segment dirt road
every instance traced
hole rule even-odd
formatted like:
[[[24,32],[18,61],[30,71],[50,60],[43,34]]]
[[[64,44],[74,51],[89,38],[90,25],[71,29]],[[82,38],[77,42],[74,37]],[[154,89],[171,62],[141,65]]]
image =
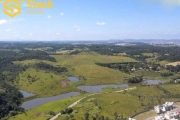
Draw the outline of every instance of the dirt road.
[[[76,101],[69,106],[67,107],[69,108],[73,107],[86,98],[91,96],[99,94],[104,94],[102,93],[94,93],[96,94],[91,94],[86,97],[84,97]],[[58,113],[58,114],[51,118],[50,120],[54,120],[58,118],[61,114],[62,113]],[[135,87],[131,88],[130,88],[124,89],[126,90],[125,91],[135,89],[137,88]],[[119,92],[123,92],[124,90],[119,90],[121,91],[114,91],[118,93]],[[108,93],[108,92],[107,91],[107,93]]]

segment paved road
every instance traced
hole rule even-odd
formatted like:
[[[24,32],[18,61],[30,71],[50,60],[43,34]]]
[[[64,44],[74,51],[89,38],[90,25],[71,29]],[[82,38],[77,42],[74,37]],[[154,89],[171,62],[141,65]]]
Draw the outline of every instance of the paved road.
[[[73,107],[86,98],[91,96],[99,94],[104,94],[102,93],[94,93],[96,94],[91,94],[86,97],[84,97],[76,101],[69,106],[67,107],[69,108]],[[59,113],[57,114],[50,119],[50,120],[54,120],[58,118],[61,114],[62,113]],[[128,90],[136,89],[136,87],[132,87],[134,88],[129,88],[125,89],[126,92]],[[121,92],[123,92],[125,90],[121,90],[119,91],[115,91],[116,93]],[[108,93],[107,91],[106,93]]]

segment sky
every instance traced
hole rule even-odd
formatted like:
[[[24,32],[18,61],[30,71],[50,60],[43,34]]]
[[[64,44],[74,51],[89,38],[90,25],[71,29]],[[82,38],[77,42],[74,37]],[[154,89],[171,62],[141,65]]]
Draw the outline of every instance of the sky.
[[[0,40],[37,40],[41,41],[62,40],[98,40],[121,39],[180,39],[180,0],[51,0],[53,3],[53,8],[46,9],[34,8],[26,8],[27,6],[26,2],[21,2],[21,13],[13,18],[8,16],[3,13],[3,5],[5,0],[0,0]],[[35,11],[39,12],[43,11],[43,14],[27,14],[28,11]],[[36,0],[37,3],[39,1],[44,2],[49,0]],[[15,13],[18,10],[13,8]]]

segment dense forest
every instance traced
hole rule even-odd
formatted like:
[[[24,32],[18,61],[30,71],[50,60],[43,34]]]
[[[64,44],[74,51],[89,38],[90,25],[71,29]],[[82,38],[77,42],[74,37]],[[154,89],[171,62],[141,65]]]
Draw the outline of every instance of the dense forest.
[[[48,60],[53,62],[57,61],[54,58],[50,57],[48,53],[41,51],[34,51],[22,49],[16,50],[4,50],[4,49],[9,47],[2,46],[6,48],[0,50],[0,92],[0,119],[6,119],[10,116],[13,116],[20,112],[23,112],[24,110],[24,109],[20,107],[23,96],[22,95],[13,85],[15,79],[18,75],[20,72],[25,71],[28,67],[29,66],[24,66],[17,64],[12,63],[15,61],[29,60],[34,59],[44,60]],[[58,72],[66,71],[66,68],[52,68]],[[13,46],[12,48],[10,47],[9,49],[13,49]],[[1,43],[0,46],[2,45]]]
[[[158,71],[164,67],[159,64],[152,63],[142,62],[124,62],[122,63],[96,63],[97,65],[110,68],[112,69],[119,70],[119,71],[124,72],[130,74],[132,74],[130,73],[136,70],[144,69],[145,70],[149,70]]]
[[[180,47],[171,46],[171,47],[156,46],[145,44],[142,45],[140,44],[133,46],[125,46],[109,45],[95,45],[89,46],[89,49],[93,51],[95,51],[101,54],[108,55],[114,55],[114,53],[125,53],[130,56],[136,58],[134,59],[143,60],[149,57],[150,56],[143,56],[142,53],[158,53],[153,57],[156,57],[158,61],[159,60],[165,60],[173,62],[176,61],[180,60],[180,54],[176,54],[179,53],[180,53]],[[134,55],[139,55],[138,57],[134,57]]]
[[[38,59],[43,60],[45,59],[51,61],[55,61],[55,59],[47,55],[50,54],[56,54],[56,53],[59,49],[64,50],[72,50],[76,48],[80,48],[84,50],[87,49],[90,51],[94,51],[104,55],[115,55],[118,53],[126,53],[126,55],[133,57],[137,59],[143,60],[147,58],[149,58],[149,56],[145,56],[141,54],[144,53],[156,53],[152,56],[154,57],[158,60],[164,60],[171,61],[171,62],[180,60],[180,54],[176,54],[180,52],[180,47],[176,46],[159,46],[151,45],[144,43],[132,43],[135,45],[129,46],[120,46],[112,44],[96,44],[88,45],[81,43],[83,44],[69,44],[61,42],[62,43],[57,42],[53,42],[49,43],[49,42],[25,43],[20,43],[16,42],[12,43],[5,43],[5,42],[0,44],[1,51],[0,52],[0,56],[5,55],[14,60],[23,60],[31,58],[32,59]],[[72,55],[80,53],[80,51],[76,50],[71,53]],[[38,48],[47,48],[42,50],[38,50]],[[136,56],[134,55],[140,55],[138,56],[134,57]]]
[[[68,71],[66,67],[55,67],[49,64],[42,62],[35,64],[35,68],[38,69],[45,70],[46,71],[50,71],[58,74],[63,72],[67,72]]]
[[[19,90],[13,87],[14,86],[9,85],[2,81],[0,81],[0,119],[3,120],[1,119],[6,119],[8,115],[9,116],[13,116],[19,113],[19,112],[23,112],[25,110],[22,108],[18,106],[21,104],[21,99],[23,98],[22,94],[18,91]]]

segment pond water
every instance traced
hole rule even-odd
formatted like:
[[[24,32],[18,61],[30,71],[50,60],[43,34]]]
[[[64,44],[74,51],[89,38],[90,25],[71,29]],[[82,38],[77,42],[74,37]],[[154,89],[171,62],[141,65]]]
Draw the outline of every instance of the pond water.
[[[122,84],[118,85],[112,84],[108,84],[110,85],[101,85],[91,86],[87,86],[81,85],[83,86],[78,86],[77,88],[84,91],[93,93],[100,92],[101,92],[103,88],[109,87],[120,88],[125,88],[129,87],[128,84]]]
[[[36,95],[34,94],[26,91],[20,90],[18,91],[22,93],[24,98],[30,97]]]
[[[71,76],[73,77],[68,77],[69,80],[73,82],[78,82],[80,80],[78,78]]]
[[[20,106],[26,110],[28,110],[36,107],[46,103],[49,102],[50,102],[63,99],[66,98],[68,98],[72,96],[76,96],[79,95],[79,92],[69,92],[71,93],[61,94],[57,96],[50,97],[44,98],[37,98],[23,103],[23,104]]]
[[[148,85],[157,85],[165,83],[164,82],[160,80],[148,80],[144,82]]]

